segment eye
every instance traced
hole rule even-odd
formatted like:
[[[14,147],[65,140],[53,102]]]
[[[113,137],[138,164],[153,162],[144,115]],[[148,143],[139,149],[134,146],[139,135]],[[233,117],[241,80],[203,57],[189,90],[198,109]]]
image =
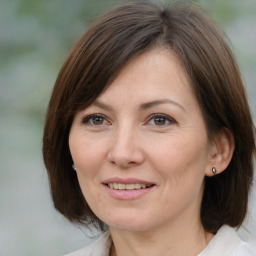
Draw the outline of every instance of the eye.
[[[154,115],[150,117],[149,122],[148,120],[147,124],[155,126],[166,126],[176,123],[175,120],[170,117],[166,115],[160,114],[154,114]]]
[[[91,114],[93,115],[89,115],[84,118],[83,117],[82,123],[85,124],[93,126],[98,126],[105,125],[109,124],[109,123],[104,116],[105,115],[99,114]]]

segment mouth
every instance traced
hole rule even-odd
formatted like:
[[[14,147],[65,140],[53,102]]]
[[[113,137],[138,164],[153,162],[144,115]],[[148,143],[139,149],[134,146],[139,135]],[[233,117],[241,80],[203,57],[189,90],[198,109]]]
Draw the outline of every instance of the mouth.
[[[145,196],[145,195],[150,193],[156,186],[156,184],[130,179],[128,180],[123,180],[117,179],[119,180],[113,180],[113,179],[106,182],[102,183],[104,186],[108,195],[113,198],[119,200],[133,200],[138,199]]]
[[[120,183],[105,183],[107,184],[103,184],[105,185],[112,189],[117,190],[135,190],[146,189],[151,187],[155,185],[154,184],[150,184],[150,185],[142,183],[132,183],[128,184]]]
[[[123,179],[115,177],[110,179],[106,180],[102,183],[106,189],[106,190],[110,196],[116,199],[125,200],[132,200],[137,199],[147,194],[151,191],[155,189],[153,188],[157,185],[151,182],[131,178],[127,179]]]

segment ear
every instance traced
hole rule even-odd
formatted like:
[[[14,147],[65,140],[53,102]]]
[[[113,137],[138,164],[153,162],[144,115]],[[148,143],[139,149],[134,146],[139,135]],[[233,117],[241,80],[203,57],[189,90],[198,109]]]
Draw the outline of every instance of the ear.
[[[215,137],[212,143],[211,142],[210,158],[208,166],[206,172],[205,171],[206,176],[214,176],[214,173],[212,172],[212,168],[215,167],[217,172],[216,174],[218,174],[224,171],[228,166],[232,158],[235,147],[235,144],[234,137],[230,130],[226,128],[223,128]]]

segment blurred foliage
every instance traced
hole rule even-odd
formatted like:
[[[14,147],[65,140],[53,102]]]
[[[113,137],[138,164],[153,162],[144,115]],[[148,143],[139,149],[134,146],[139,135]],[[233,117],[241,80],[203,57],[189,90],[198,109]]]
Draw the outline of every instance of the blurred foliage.
[[[0,17],[0,47],[1,51],[0,66],[0,111],[21,114],[26,114],[38,121],[42,121],[51,88],[52,88],[57,73],[69,50],[78,38],[85,30],[89,23],[104,11],[118,2],[116,1],[106,1],[102,0],[92,1],[77,0],[73,1],[69,0],[57,0],[53,1],[33,0],[22,0],[10,1],[6,0],[1,2]]]

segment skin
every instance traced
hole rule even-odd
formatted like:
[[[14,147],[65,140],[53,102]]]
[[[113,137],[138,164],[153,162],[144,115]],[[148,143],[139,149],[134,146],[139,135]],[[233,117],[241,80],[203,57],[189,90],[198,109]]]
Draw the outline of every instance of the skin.
[[[209,143],[205,123],[198,103],[193,93],[190,81],[180,64],[179,60],[171,50],[163,48],[156,48],[135,57],[127,64],[105,92],[101,94],[93,104],[84,110],[76,114],[70,131],[69,144],[72,157],[76,167],[79,183],[84,196],[92,210],[99,218],[109,226],[113,241],[111,254],[120,256],[129,255],[196,255],[206,247],[213,235],[204,230],[200,220],[200,208],[204,186],[204,177],[212,175],[211,170],[214,165],[220,173],[224,170],[232,154],[232,147],[228,136],[224,133],[216,139],[216,143]],[[113,177],[125,179],[134,178],[154,183],[154,187],[147,193],[136,199],[123,200],[114,198],[109,194],[102,182]],[[92,114],[100,114],[101,116],[91,117]]]

